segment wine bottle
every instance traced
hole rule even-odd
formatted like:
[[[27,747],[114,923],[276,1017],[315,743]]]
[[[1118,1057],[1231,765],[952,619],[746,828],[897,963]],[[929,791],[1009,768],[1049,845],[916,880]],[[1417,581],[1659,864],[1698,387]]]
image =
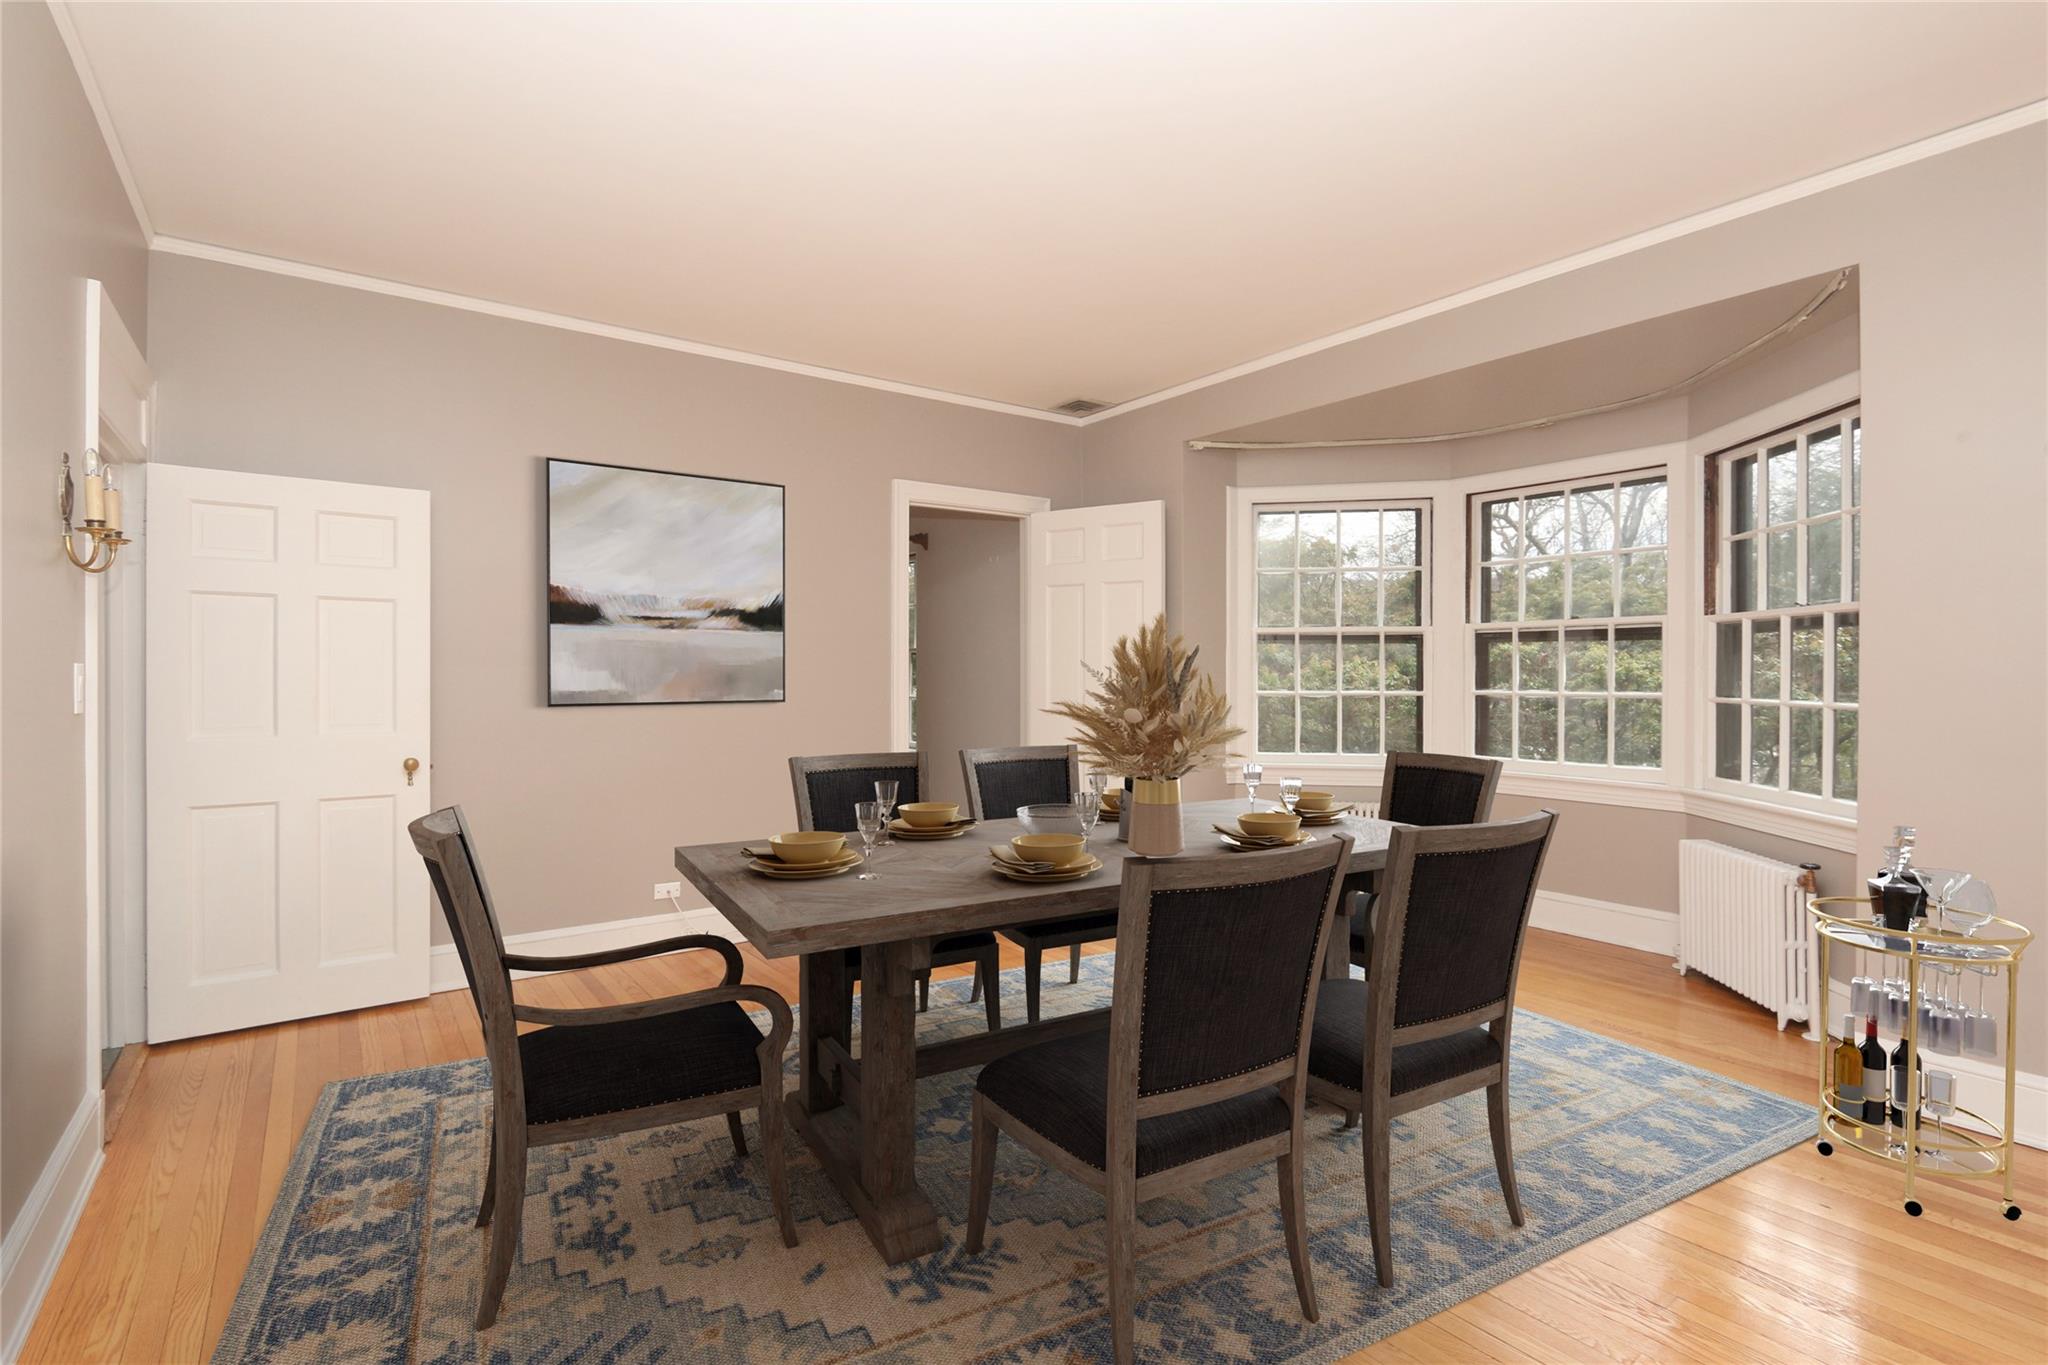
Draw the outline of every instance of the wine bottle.
[[[1886,1053],[1877,1039],[1877,1021],[1875,1015],[1867,1016],[1865,1038],[1860,1049],[1862,1084],[1862,1117],[1866,1125],[1882,1128],[1887,1121],[1888,1064]]]
[[[1863,1096],[1862,1057],[1854,1036],[1856,1016],[1852,1013],[1843,1016],[1841,1039],[1834,1052],[1835,1105],[1842,1113],[1852,1116],[1861,1114]]]
[[[1914,1077],[1909,1087],[1907,1070],[1908,1042],[1902,1037],[1891,1055],[1888,1118],[1894,1127],[1903,1128],[1906,1120],[1905,1106],[1917,1103],[1919,1074],[1924,1069],[1916,1051],[1912,1058]]]

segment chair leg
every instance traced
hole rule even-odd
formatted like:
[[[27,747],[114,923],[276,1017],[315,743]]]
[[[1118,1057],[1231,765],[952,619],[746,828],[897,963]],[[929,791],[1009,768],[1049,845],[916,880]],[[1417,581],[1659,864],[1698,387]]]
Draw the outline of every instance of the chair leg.
[[[981,962],[978,958],[975,965],[975,971],[971,979],[969,1003],[976,1003],[982,999],[983,986]]]
[[[736,1157],[744,1159],[748,1153],[741,1114],[737,1112],[730,1112],[725,1115]]]
[[[787,1185],[786,1159],[781,1100],[781,1077],[778,1069],[771,1082],[764,1085],[762,1100],[758,1110],[758,1122],[770,1195],[785,1246],[792,1248],[798,1245]]]
[[[1350,1130],[1359,1124],[1361,1116],[1361,1111],[1354,1109],[1346,1109],[1340,1131]]]
[[[1291,1148],[1279,1157],[1278,1174],[1281,1208],[1291,1266],[1303,1314],[1310,1323],[1318,1321],[1318,1311],[1311,1264],[1307,1252],[1302,1162],[1296,1157],[1296,1149]],[[1299,1143],[1301,1135],[1297,1130],[1293,1141]]]
[[[496,1215],[492,1224],[476,1323],[478,1331],[490,1328],[495,1322],[518,1245],[526,1168],[526,1135],[523,1123],[509,1122],[496,1126],[494,1162]]]
[[[976,981],[979,986],[985,981],[985,1007],[988,1031],[992,1033],[1001,1030],[1001,1017],[998,986],[1000,969],[997,951],[992,947],[976,966]]]
[[[1382,1287],[1391,1287],[1393,1280],[1390,1226],[1390,1121],[1382,1107],[1376,1110],[1374,1123],[1365,1130],[1364,1161],[1371,1243],[1378,1282]]]
[[[982,1097],[977,1090],[972,1102],[970,1199],[965,1247],[968,1254],[979,1254],[983,1249],[992,1188],[998,1130],[986,1111]]]
[[[492,1119],[492,1131],[487,1137],[487,1169],[475,1227],[487,1228],[492,1220],[496,1193],[495,1180],[497,1165],[497,1153],[495,1135],[495,1120]]]
[[[1069,984],[1077,983],[1081,964],[1082,947],[1080,943],[1070,945],[1070,967]]]
[[[1027,1020],[1031,1023],[1037,1023],[1040,1018],[1040,1000],[1042,949],[1034,944],[1027,944],[1024,949],[1024,962]]]
[[[1498,1177],[1513,1226],[1524,1227],[1524,1214],[1519,1196],[1512,1149],[1506,1076],[1487,1088],[1487,1108]]]
[[[919,972],[918,981],[918,1013],[928,1012],[931,974],[929,968]]]
[[[1113,1354],[1116,1365],[1130,1365],[1134,1357],[1135,1261],[1135,1172],[1126,1174],[1112,1173],[1105,1193],[1107,1201],[1107,1270],[1109,1313],[1111,1322]]]

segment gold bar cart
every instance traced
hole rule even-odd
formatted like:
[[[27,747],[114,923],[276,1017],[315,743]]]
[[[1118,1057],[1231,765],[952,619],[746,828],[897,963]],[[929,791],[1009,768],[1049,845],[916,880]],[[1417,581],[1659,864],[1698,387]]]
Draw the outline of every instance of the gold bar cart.
[[[1837,1145],[1905,1169],[1904,1210],[1917,1218],[1923,1211],[1915,1189],[1920,1176],[2003,1180],[2002,1214],[2009,1220],[2019,1219],[2022,1210],[2014,1201],[2013,1136],[2016,1113],[2015,1047],[2018,1009],[2018,963],[2032,936],[2030,929],[1993,915],[1961,932],[1919,921],[1912,930],[1891,930],[1875,917],[1869,897],[1812,897],[1807,905],[1820,946],[1818,980],[1826,990],[1830,982],[1829,948],[1836,945],[1905,960],[1909,995],[1902,1035],[1907,1051],[1906,1067],[1914,1092],[1902,1107],[1905,1119],[1902,1143],[1893,1130],[1870,1125],[1837,1103],[1832,1052],[1822,1037],[1816,1149],[1826,1157]],[[1943,1126],[1934,1138],[1924,1138],[1920,1124],[1919,1008],[1922,964],[2005,972],[2007,987],[2003,1056],[2004,1112],[2000,1124],[1956,1104],[1954,1115],[1979,1129]]]

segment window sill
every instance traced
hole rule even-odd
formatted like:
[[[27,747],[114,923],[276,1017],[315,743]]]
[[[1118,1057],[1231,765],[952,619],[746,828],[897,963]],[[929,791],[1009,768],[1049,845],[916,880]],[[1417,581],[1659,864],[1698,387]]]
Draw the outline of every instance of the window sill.
[[[1779,805],[1720,791],[1689,790],[1664,783],[1617,777],[1518,772],[1511,766],[1503,771],[1498,790],[1506,795],[1543,800],[1676,812],[1839,852],[1856,852],[1858,822],[1852,817]],[[1262,755],[1257,758],[1267,768],[1262,792],[1269,786],[1277,797],[1277,783],[1285,776],[1302,776],[1375,799],[1382,784],[1383,764],[1339,757],[1324,759],[1292,755]]]

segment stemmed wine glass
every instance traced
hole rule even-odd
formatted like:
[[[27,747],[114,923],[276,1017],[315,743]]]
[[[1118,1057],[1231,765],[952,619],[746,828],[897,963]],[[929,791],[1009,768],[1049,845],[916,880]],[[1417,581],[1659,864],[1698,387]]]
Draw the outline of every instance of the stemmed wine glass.
[[[874,784],[876,803],[880,808],[883,822],[880,842],[886,845],[892,842],[887,831],[887,823],[892,817],[897,802],[899,785],[898,781],[893,779],[877,779]]]
[[[879,801],[856,802],[856,823],[863,844],[864,856],[871,857],[882,833],[886,816],[884,804]],[[878,875],[865,867],[856,877],[860,880],[876,880]]]
[[[1263,778],[1263,766],[1255,762],[1246,762],[1242,769],[1242,781],[1247,791],[1249,805],[1256,809],[1256,797],[1257,789]]]
[[[1072,804],[1075,812],[1081,823],[1084,840],[1084,851],[1101,814],[1100,792],[1090,790],[1078,793],[1074,796]]]
[[[1290,814],[1296,813],[1296,806],[1304,786],[1303,779],[1296,777],[1282,778],[1280,785],[1280,792],[1283,805]]]

